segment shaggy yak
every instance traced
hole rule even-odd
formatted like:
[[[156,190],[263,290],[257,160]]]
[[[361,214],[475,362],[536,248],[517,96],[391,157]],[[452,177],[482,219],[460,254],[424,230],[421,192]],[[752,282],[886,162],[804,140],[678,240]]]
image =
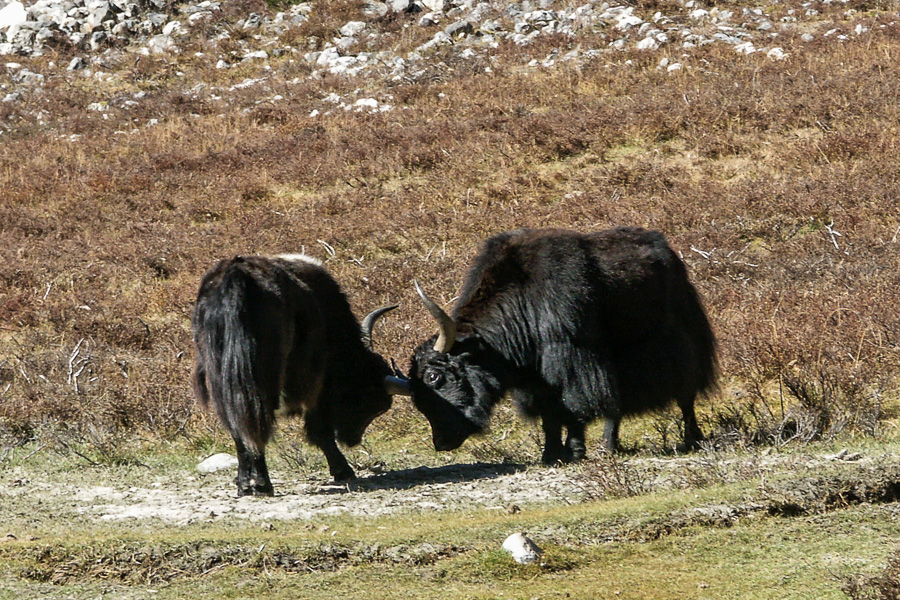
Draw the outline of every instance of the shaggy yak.
[[[352,479],[355,474],[336,444],[337,440],[349,446],[358,445],[367,426],[392,405],[391,393],[405,391],[405,382],[393,376],[386,362],[371,349],[371,331],[377,319],[395,306],[377,309],[358,324],[340,287],[319,262],[301,254],[272,257],[246,256],[217,262],[202,279],[192,319],[196,356],[193,384],[196,396],[204,406],[212,404],[235,443],[238,457],[237,495],[273,495],[264,452],[274,427],[276,410],[282,405],[288,414],[304,414],[307,439],[325,453],[331,475],[338,481]]]
[[[541,418],[545,441],[542,460],[548,464],[578,460],[585,456],[585,426],[597,418],[604,418],[603,448],[610,453],[616,450],[620,418],[677,403],[683,415],[685,444],[694,448],[704,438],[694,415],[694,398],[714,388],[717,369],[715,338],[696,290],[689,281],[685,266],[659,232],[625,227],[585,234],[562,230],[518,230],[487,238],[469,270],[451,316],[447,314],[416,285],[419,295],[440,326],[440,333],[420,345],[412,356],[409,384],[415,406],[430,422],[435,450],[454,450],[472,434],[485,430],[494,405],[505,395],[511,396],[525,415]]]

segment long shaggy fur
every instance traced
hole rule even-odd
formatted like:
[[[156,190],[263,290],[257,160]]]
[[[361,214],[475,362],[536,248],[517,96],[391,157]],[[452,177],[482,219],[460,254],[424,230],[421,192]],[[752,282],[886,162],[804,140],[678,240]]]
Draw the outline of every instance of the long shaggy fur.
[[[451,316],[457,327],[457,340],[448,353],[434,352],[434,337],[417,348],[412,360],[411,386],[415,403],[431,422],[436,446],[448,450],[486,426],[492,406],[505,394],[511,395],[526,414],[542,418],[547,439],[544,459],[551,462],[582,457],[584,426],[596,418],[609,419],[607,446],[612,450],[619,420],[624,416],[656,409],[677,401],[685,416],[686,440],[693,445],[702,437],[693,414],[694,398],[713,389],[717,371],[715,338],[696,290],[689,282],[685,266],[660,233],[636,228],[619,228],[588,234],[559,230],[522,230],[500,234],[486,240],[468,273]],[[565,448],[559,438],[562,425],[569,430]]]
[[[264,455],[265,447],[273,432],[276,410],[283,406],[286,412],[305,415],[305,428],[310,442],[324,450],[333,476],[345,480],[354,474],[335,444],[335,439],[352,446],[359,442],[368,423],[390,407],[391,400],[382,383],[391,371],[383,359],[367,349],[360,338],[360,327],[338,285],[319,263],[301,255],[274,257],[238,257],[215,264],[202,279],[192,319],[197,363],[192,382],[200,403],[213,406],[235,441],[239,459],[238,494],[272,494]]]

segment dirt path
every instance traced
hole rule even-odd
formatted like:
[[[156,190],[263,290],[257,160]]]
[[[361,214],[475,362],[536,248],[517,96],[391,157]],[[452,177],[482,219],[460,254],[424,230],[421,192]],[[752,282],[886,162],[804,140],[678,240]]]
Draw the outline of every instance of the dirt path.
[[[377,516],[406,511],[451,510],[479,506],[487,509],[506,510],[512,505],[579,501],[585,493],[565,470],[511,465],[472,464],[432,468],[426,467],[380,474],[364,475],[348,486],[329,483],[303,483],[275,480],[277,495],[273,498],[236,497],[231,471],[177,478],[168,476],[137,482],[123,478],[93,483],[56,483],[19,473],[0,482],[0,495],[10,508],[19,502],[23,508],[39,497],[43,510],[107,521],[158,519],[175,525],[222,519],[246,519],[252,521],[312,520],[317,517],[345,514],[357,516]]]
[[[417,468],[376,474],[364,474],[350,485],[339,485],[309,478],[304,481],[275,479],[277,494],[274,498],[236,498],[231,470],[211,474],[119,475],[106,480],[54,481],[19,471],[6,473],[0,482],[0,517],[7,510],[37,516],[41,514],[114,522],[156,520],[175,525],[226,519],[244,519],[254,522],[304,520],[344,514],[371,517],[408,512],[481,508],[500,511],[548,503],[578,503],[584,499],[636,495],[664,489],[697,488],[720,482],[758,480],[763,494],[784,503],[811,503],[828,498],[828,487],[843,500],[861,485],[886,497],[900,492],[900,485],[890,478],[900,472],[900,456],[889,454],[873,457],[845,451],[831,455],[804,456],[770,453],[727,459],[720,456],[696,454],[688,457],[611,459],[567,468],[479,463]],[[778,473],[793,473],[787,483],[773,484]],[[855,493],[863,502],[868,492]]]

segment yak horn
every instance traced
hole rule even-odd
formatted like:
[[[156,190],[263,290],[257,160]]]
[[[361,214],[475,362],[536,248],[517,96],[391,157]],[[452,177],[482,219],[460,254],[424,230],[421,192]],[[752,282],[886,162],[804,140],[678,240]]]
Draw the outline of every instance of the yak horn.
[[[362,340],[368,350],[373,351],[372,334],[373,327],[379,318],[386,313],[397,308],[399,305],[392,305],[390,306],[385,306],[377,309],[368,314],[363,320],[360,327]]]
[[[413,281],[417,292],[428,310],[437,321],[440,327],[439,337],[434,346],[435,351],[441,353],[448,352],[452,347],[456,338],[456,325],[450,316],[426,295],[416,280]]]
[[[411,396],[412,394],[410,388],[409,380],[407,378],[394,376],[388,376],[384,378],[384,385],[386,392],[390,395]]]

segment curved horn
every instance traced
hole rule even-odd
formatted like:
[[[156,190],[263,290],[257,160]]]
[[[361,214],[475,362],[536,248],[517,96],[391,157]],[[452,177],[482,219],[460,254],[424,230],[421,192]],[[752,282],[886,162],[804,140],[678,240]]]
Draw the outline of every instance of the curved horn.
[[[389,395],[412,396],[408,379],[404,377],[388,376],[384,378],[384,384],[385,390]]]
[[[386,313],[397,308],[399,305],[393,305],[389,306],[385,306],[377,309],[368,314],[363,320],[360,327],[362,340],[367,349],[373,352],[372,335],[372,331],[375,324],[380,317]]]
[[[417,292],[428,310],[431,314],[438,322],[440,329],[439,337],[434,346],[435,351],[441,353],[448,352],[454,344],[456,337],[456,327],[454,322],[450,316],[427,296],[415,279],[414,284]]]

